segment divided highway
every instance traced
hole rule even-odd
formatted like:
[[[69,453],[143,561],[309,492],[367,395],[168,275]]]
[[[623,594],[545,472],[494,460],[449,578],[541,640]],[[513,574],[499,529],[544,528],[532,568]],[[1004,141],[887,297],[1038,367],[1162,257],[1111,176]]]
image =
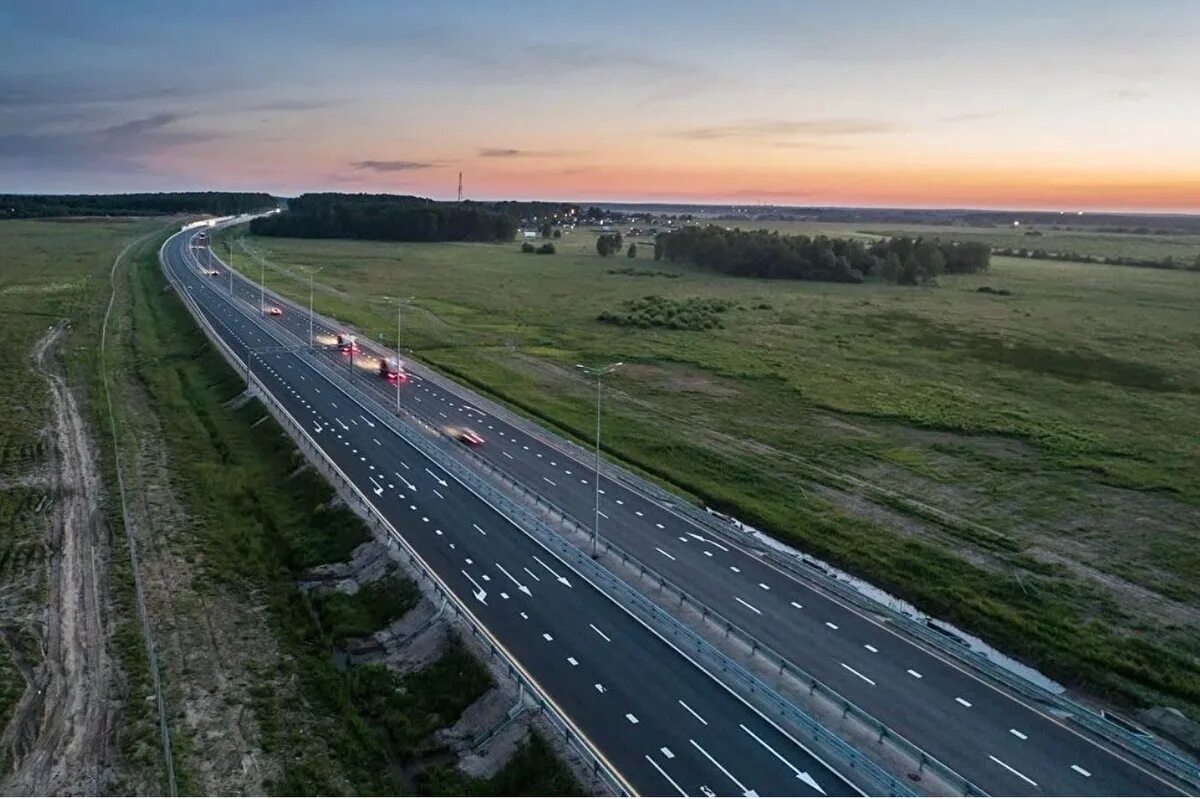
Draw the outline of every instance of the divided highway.
[[[624,484],[601,477],[601,535],[656,570],[985,791],[998,795],[1179,795],[1179,791],[1122,754],[1081,735],[1059,721],[788,574],[725,539],[721,539]],[[591,520],[594,487],[592,468],[476,407],[441,381],[436,384],[416,376],[401,389],[401,404],[426,419],[474,429],[487,440],[476,452],[577,519]],[[308,313],[287,304],[283,316],[270,320],[306,342],[310,331]],[[375,389],[383,401],[392,401],[394,389],[364,369],[351,378]],[[237,276],[232,282],[235,296],[258,307],[259,287]],[[341,331],[327,328],[318,317],[313,331],[327,338]],[[206,279],[219,292],[227,290],[227,277]],[[367,352],[358,357],[373,362],[391,352]],[[336,351],[327,357],[347,360]]]
[[[269,332],[272,324],[220,290],[226,285],[189,268],[188,250],[194,231],[185,231],[169,239],[162,251],[164,265],[187,289],[218,336],[249,361],[253,373],[501,643],[636,793],[653,795],[856,795],[855,787],[581,577],[550,552],[390,430],[386,424],[294,352],[268,350],[286,343]]]

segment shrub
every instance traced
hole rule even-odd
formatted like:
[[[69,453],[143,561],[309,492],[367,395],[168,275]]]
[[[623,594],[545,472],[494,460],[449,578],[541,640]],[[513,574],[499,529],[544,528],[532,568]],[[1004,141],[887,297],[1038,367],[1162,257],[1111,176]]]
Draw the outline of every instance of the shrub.
[[[536,254],[555,254],[556,249],[553,243],[548,242],[543,244],[536,249]]]
[[[524,253],[535,253],[535,248],[533,244],[529,242],[524,242],[521,247],[521,251]]]

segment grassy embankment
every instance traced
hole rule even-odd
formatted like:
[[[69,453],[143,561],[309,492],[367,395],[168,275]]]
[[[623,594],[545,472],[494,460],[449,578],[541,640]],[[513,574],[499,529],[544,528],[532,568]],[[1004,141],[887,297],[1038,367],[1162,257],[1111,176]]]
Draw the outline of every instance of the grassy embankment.
[[[352,597],[315,601],[297,589],[297,579],[312,566],[344,560],[370,533],[352,513],[335,505],[333,491],[310,470],[295,471],[302,458],[256,400],[234,410],[223,404],[242,390],[238,375],[219,357],[166,284],[152,252],[143,252],[131,273],[132,326],[130,361],[160,420],[170,460],[173,484],[194,523],[195,550],[189,554],[213,585],[238,594],[246,605],[264,606],[282,656],[277,662],[258,663],[251,707],[263,749],[284,765],[281,777],[267,786],[271,792],[300,795],[345,792],[366,794],[411,792],[412,754],[431,732],[452,722],[491,685],[489,673],[460,645],[453,645],[427,669],[401,678],[379,667],[337,668],[330,654],[341,635],[361,633],[396,618],[416,603],[413,584],[372,587]],[[493,790],[507,786],[533,793],[572,783],[558,760],[547,756],[531,769],[523,758],[543,745],[534,739],[493,781],[473,782],[452,769],[438,768],[439,786]],[[300,702],[290,702],[277,688],[281,680],[299,687]],[[416,787],[426,784],[418,769]]]
[[[788,283],[732,278],[650,261],[644,246],[636,259],[596,257],[593,234],[580,229],[560,240],[556,257],[523,256],[516,245],[427,245],[251,238],[248,246],[268,257],[270,284],[307,303],[306,267],[321,267],[318,309],[347,320],[386,343],[394,340],[394,310],[381,295],[417,297],[404,320],[403,345],[427,362],[584,441],[592,423],[589,385],[572,369],[575,362],[627,362],[608,384],[604,433],[609,453],[972,630],[1068,683],[1129,703],[1164,703],[1200,712],[1200,627],[1193,609],[1200,601],[1200,470],[1196,469],[1200,431],[1200,325],[1194,312],[1200,293],[1200,275],[1155,270],[996,258],[991,274],[946,278],[935,288]],[[621,327],[600,322],[596,316],[647,295],[731,300],[720,329],[693,331]],[[627,267],[680,273],[680,277],[621,275]],[[1007,297],[978,292],[983,286],[1011,291]]]
[[[175,485],[188,502],[179,555],[201,572],[203,617],[210,623],[241,626],[246,618],[213,618],[216,594],[234,592],[247,618],[266,605],[279,656],[248,676],[257,689],[254,702],[238,725],[260,730],[264,753],[285,764],[281,778],[267,786],[277,792],[400,792],[415,787],[403,770],[414,747],[434,729],[450,722],[488,687],[488,673],[460,646],[454,646],[428,670],[401,679],[379,670],[337,671],[328,655],[337,638],[394,619],[416,601],[412,583],[388,581],[395,593],[372,589],[358,597],[334,600],[312,613],[295,586],[295,574],[311,565],[340,559],[368,534],[353,515],[330,507],[331,491],[308,471],[284,480],[295,467],[296,454],[270,422],[249,428],[263,413],[257,404],[232,412],[220,403],[240,390],[237,379],[206,343],[174,296],[167,291],[155,261],[158,238],[152,235],[130,255],[135,268],[118,270],[117,334],[111,329],[107,360],[117,384],[129,377],[155,401],[149,410],[117,407],[126,469],[138,445],[125,414],[154,414],[163,427]],[[105,517],[114,534],[110,561],[111,655],[119,671],[112,698],[120,709],[119,736],[123,760],[115,766],[117,785],[165,786],[157,719],[143,641],[137,624],[101,378],[100,327],[109,296],[109,272],[113,259],[126,243],[164,227],[160,220],[38,220],[0,223],[0,313],[6,321],[0,343],[0,408],[6,420],[0,444],[0,727],[23,688],[16,659],[35,667],[40,653],[35,632],[44,604],[46,509],[53,500],[45,483],[47,394],[28,366],[27,352],[50,325],[67,318],[72,326],[60,349],[68,380],[78,394],[100,457],[105,489]],[[578,790],[557,760],[536,737],[492,780],[470,780],[451,766],[437,765],[416,774],[417,788],[496,793]],[[189,752],[177,685],[171,685],[170,638],[189,609],[176,606],[172,615],[156,619],[172,723],[175,765],[182,791],[198,784],[186,764],[204,762],[205,752]],[[272,690],[279,685],[301,700],[289,706]],[[130,485],[136,502],[160,487]],[[226,704],[236,700],[232,691],[215,699]],[[193,653],[208,642],[191,637]],[[7,752],[0,754],[0,775],[7,768]]]

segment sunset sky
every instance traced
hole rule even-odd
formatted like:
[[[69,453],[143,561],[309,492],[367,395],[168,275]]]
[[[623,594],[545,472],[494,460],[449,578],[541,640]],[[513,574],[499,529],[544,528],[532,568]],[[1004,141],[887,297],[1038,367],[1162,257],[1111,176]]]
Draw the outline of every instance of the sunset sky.
[[[0,4],[0,192],[94,192],[214,188],[296,193],[316,190],[397,192],[452,199],[460,170],[469,198],[1200,211],[1200,2],[972,2],[495,2],[67,2],[15,0]]]

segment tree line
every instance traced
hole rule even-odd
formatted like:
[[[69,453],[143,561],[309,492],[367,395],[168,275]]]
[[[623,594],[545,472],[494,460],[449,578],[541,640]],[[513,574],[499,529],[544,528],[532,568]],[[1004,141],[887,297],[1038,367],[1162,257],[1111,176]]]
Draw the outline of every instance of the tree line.
[[[752,231],[730,230],[714,225],[703,227],[692,226],[656,236],[654,256],[656,260],[680,261],[738,276],[858,283],[873,279],[906,285],[929,282],[941,275],[973,273],[986,270],[990,261],[990,249],[986,244],[944,241],[936,238],[899,236],[867,243],[857,239],[821,236],[785,235],[765,230]]]
[[[1105,264],[1169,270],[1180,269],[1192,271],[1200,271],[1200,253],[1193,259],[1177,259],[1170,255],[1162,259],[1154,259],[1117,256],[1099,256],[1083,254],[1072,251],[1059,251],[1053,252],[1042,249],[1036,249],[1005,247],[996,247],[991,250],[995,255],[1043,260],[1049,260],[1095,264]]]
[[[275,198],[265,193],[219,192],[172,192],[164,193],[97,194],[91,195],[32,195],[10,194],[0,195],[0,219],[61,217],[66,216],[140,216],[170,214],[212,214],[222,216],[269,209],[277,205]]]
[[[490,209],[483,204],[466,201],[459,203],[440,203],[426,198],[391,195],[306,194],[289,202],[285,212],[251,221],[251,233],[258,235],[315,238],[344,238],[420,242],[463,241],[511,241],[516,234],[517,222],[511,215]]]

